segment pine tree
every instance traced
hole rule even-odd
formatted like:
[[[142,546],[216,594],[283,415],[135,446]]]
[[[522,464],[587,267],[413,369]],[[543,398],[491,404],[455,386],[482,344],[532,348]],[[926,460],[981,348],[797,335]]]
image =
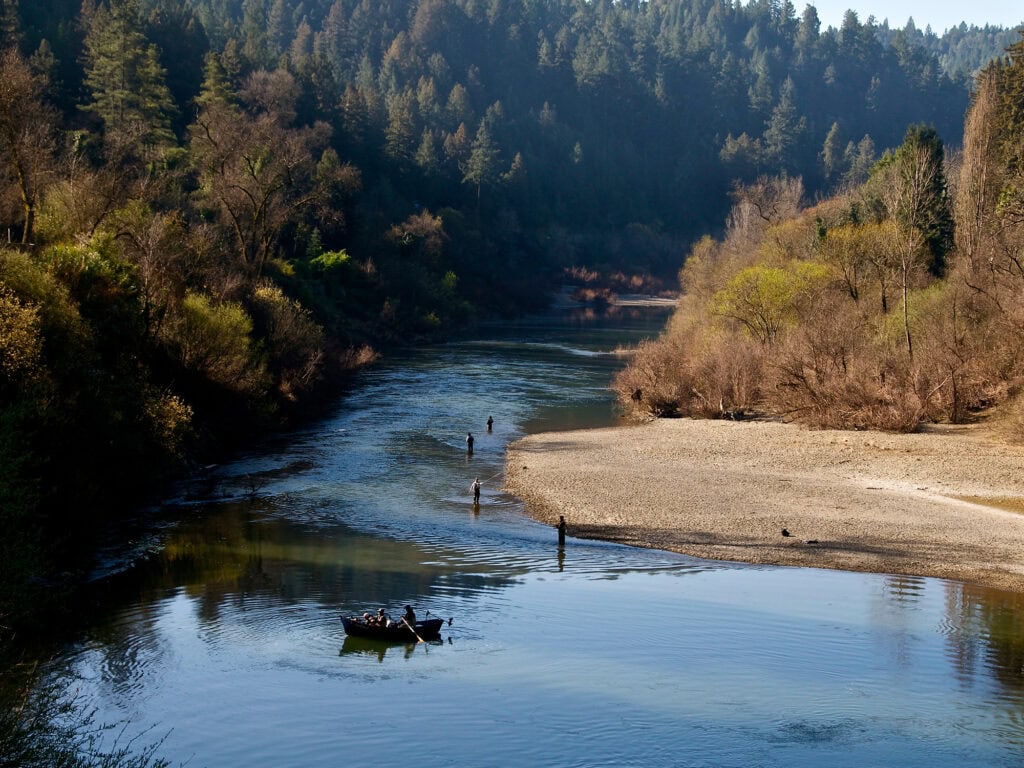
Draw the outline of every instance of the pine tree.
[[[413,143],[415,136],[415,124],[413,108],[415,101],[414,95],[409,91],[391,96],[387,101],[388,115],[388,122],[385,134],[385,153],[393,160],[400,163],[405,163],[410,159],[413,153]]]
[[[107,132],[133,132],[144,147],[159,147],[171,145],[175,141],[170,122],[176,109],[166,84],[166,73],[160,64],[156,46],[148,43],[142,33],[137,0],[113,0],[109,10],[100,6],[89,19],[85,40],[85,82],[93,99],[83,107],[101,119]]]
[[[500,164],[500,151],[494,142],[487,124],[483,122],[480,126],[475,137],[464,174],[463,181],[476,186],[478,209],[481,196],[481,190],[484,185],[493,183],[498,177]]]
[[[764,147],[768,160],[783,170],[791,170],[794,166],[794,152],[806,127],[806,118],[798,115],[794,93],[795,89],[792,78],[787,77],[780,89],[779,100],[767,122],[763,138]]]
[[[266,36],[268,56],[272,59],[277,59],[288,49],[295,31],[290,8],[291,4],[285,0],[274,0],[267,17],[267,31]]]
[[[851,140],[845,148],[843,162],[847,169],[843,177],[844,182],[851,185],[863,184],[867,179],[871,170],[877,159],[875,145],[870,135],[865,135],[856,145]]]
[[[830,183],[840,177],[847,166],[844,163],[841,130],[838,123],[834,121],[825,139],[820,156],[824,178]]]
[[[205,58],[204,65],[204,79],[196,103],[201,107],[217,102],[228,104],[233,103],[234,95],[227,74],[223,66],[220,55],[214,52],[208,52]]]
[[[428,129],[423,129],[420,143],[414,158],[416,165],[426,174],[432,174],[439,168],[439,162],[435,139],[432,132]]]

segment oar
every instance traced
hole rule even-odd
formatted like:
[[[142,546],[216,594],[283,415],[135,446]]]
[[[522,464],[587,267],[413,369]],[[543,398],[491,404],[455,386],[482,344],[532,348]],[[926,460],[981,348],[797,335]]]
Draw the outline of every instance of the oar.
[[[416,632],[413,626],[409,623],[407,619],[403,616],[402,621],[412,632],[416,638],[419,644],[425,642]]]

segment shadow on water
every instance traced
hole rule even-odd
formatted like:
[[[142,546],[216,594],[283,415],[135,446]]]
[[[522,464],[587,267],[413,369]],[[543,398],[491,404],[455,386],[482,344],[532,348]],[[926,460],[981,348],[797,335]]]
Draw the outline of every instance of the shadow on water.
[[[345,610],[362,612],[368,605],[393,605],[410,598],[429,603],[438,592],[448,600],[504,589],[530,570],[528,565],[480,559],[467,571],[464,551],[436,545],[426,548],[417,543],[354,530],[340,523],[329,527],[299,525],[278,514],[272,498],[207,505],[165,537],[161,548],[118,576],[95,583],[92,593],[96,607],[104,604],[115,610],[131,599],[154,600],[171,591],[184,588],[200,600],[205,618],[213,618],[220,603],[255,596],[279,604],[310,599]]]

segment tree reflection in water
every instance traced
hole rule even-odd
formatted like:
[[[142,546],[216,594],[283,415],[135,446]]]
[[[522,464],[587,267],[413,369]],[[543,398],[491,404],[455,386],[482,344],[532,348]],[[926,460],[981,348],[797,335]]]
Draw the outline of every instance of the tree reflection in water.
[[[950,582],[947,586],[946,612],[948,624],[946,628],[950,656],[954,661],[959,678],[965,685],[972,685],[983,678],[997,680],[1003,688],[1002,695],[1015,703],[1024,705],[1024,594],[1006,592],[969,584]]]

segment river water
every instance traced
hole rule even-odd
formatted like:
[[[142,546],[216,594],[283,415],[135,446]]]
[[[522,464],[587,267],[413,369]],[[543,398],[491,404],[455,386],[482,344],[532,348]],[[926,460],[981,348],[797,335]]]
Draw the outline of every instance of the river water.
[[[500,491],[505,445],[527,432],[609,424],[614,418],[608,379],[621,362],[614,349],[657,331],[667,314],[637,310],[607,317],[566,314],[482,330],[481,338],[393,355],[361,374],[352,391],[326,420],[208,473],[170,500],[139,542],[155,552],[139,566],[100,580],[90,623],[50,669],[103,722],[127,724],[111,734],[141,747],[162,740],[159,754],[178,764],[224,768],[368,764],[380,766],[1024,766],[1024,602],[1020,596],[941,580],[730,564],[571,538],[560,554],[554,529],[526,519],[520,502]],[[405,604],[453,620],[437,643],[387,646],[345,638],[337,617],[383,607],[396,616]],[[475,509],[469,488],[475,476],[483,481],[481,504]],[[473,456],[466,453],[466,431],[476,437]]]

